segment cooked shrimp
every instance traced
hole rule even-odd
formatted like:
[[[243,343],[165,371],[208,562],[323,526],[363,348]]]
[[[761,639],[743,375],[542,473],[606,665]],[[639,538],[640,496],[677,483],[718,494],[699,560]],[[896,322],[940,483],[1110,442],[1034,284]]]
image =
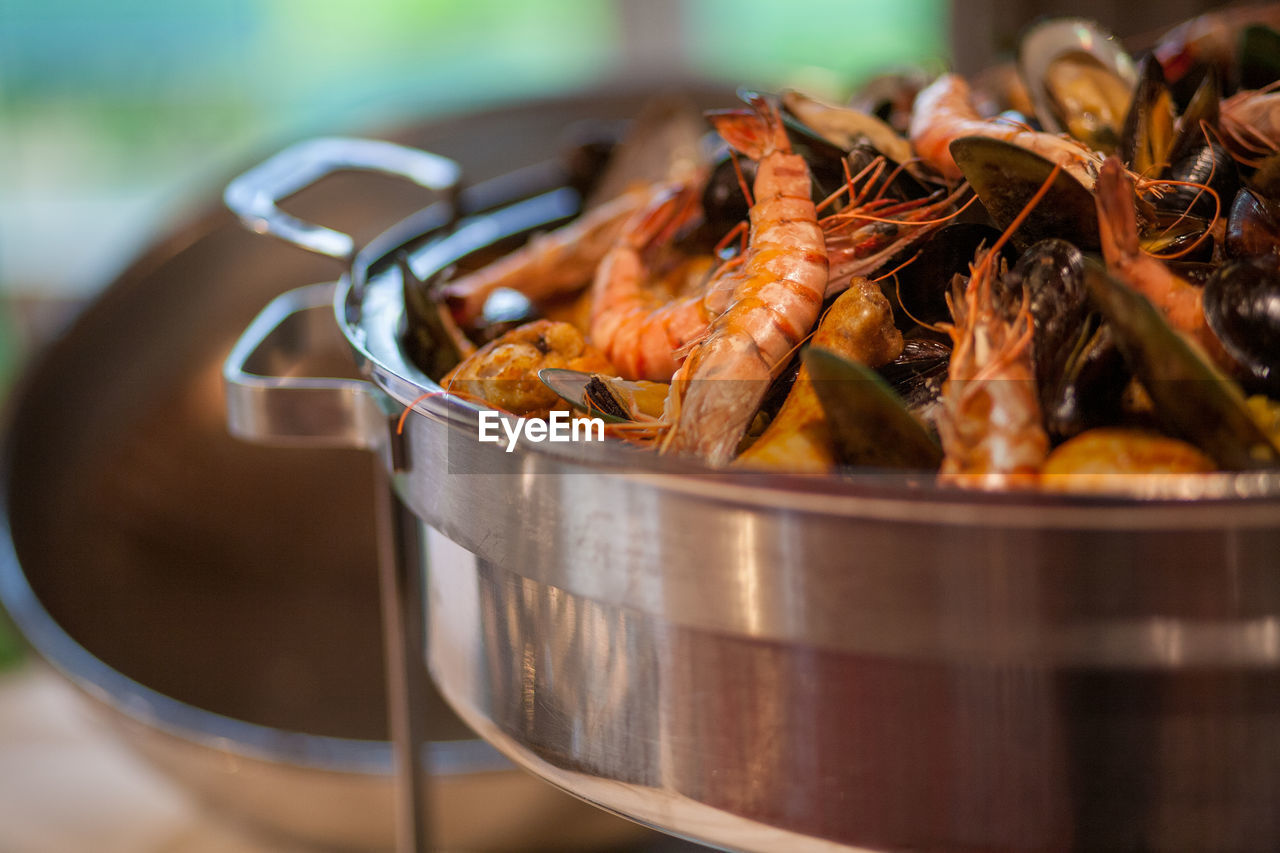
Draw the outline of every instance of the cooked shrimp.
[[[1280,150],[1280,92],[1274,85],[1265,89],[1238,92],[1221,102],[1219,124],[1226,144],[1236,158],[1245,164],[1256,165],[1258,161]]]
[[[919,157],[951,180],[963,177],[950,152],[950,144],[959,137],[980,136],[996,138],[1029,150],[1061,166],[1088,188],[1093,187],[1101,157],[1080,143],[1063,136],[1031,130],[1025,126],[998,119],[983,119],[972,104],[970,86],[961,76],[953,74],[944,74],[918,94],[915,101],[909,131],[909,137]]]
[[[1033,484],[1050,448],[1038,397],[1032,353],[1033,324],[1028,294],[1024,291],[1014,320],[1009,321],[995,304],[992,283],[999,270],[992,268],[996,250],[980,250],[971,269],[971,276],[962,290],[958,281],[948,299],[954,322],[946,328],[954,342],[947,380],[944,384],[937,426],[945,455],[939,480],[967,487],[992,488]]]
[[[677,367],[677,352],[705,332],[713,316],[705,306],[700,287],[693,293],[672,299],[671,294],[651,281],[653,274],[647,255],[696,211],[700,189],[698,182],[681,185],[661,194],[643,215],[635,218],[600,264],[593,285],[589,338],[616,366],[622,378],[669,382]]]
[[[727,464],[756,412],[774,374],[816,322],[827,283],[827,260],[824,239],[811,198],[811,178],[803,157],[793,154],[779,114],[758,94],[750,102],[755,111],[736,111],[712,114],[713,124],[730,145],[758,162],[747,249],[738,265],[722,268],[708,286],[708,298],[732,284],[728,305],[696,344],[675,375],[663,414],[669,425],[662,449],[694,453],[716,466]]]
[[[535,300],[572,292],[590,283],[597,267],[633,217],[646,208],[660,187],[646,186],[631,190],[584,214],[565,226],[533,238],[525,246],[482,268],[446,284],[442,290],[459,323],[470,324],[480,315],[488,296],[499,288],[514,289]]]
[[[1103,165],[1098,181],[1095,199],[1098,213],[1101,247],[1108,269],[1117,277],[1151,301],[1173,327],[1191,336],[1219,365],[1230,368],[1234,364],[1206,322],[1203,306],[1203,290],[1177,275],[1162,262],[1142,252],[1140,248],[1135,205],[1135,186],[1118,158],[1109,157]]]

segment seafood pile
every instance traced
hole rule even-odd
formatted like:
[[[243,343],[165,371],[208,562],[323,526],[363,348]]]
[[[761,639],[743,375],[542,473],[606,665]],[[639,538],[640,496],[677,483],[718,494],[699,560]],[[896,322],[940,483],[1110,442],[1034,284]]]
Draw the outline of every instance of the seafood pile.
[[[710,131],[686,114],[663,118],[661,172],[588,204],[577,219],[484,266],[423,283],[404,270],[411,353],[449,393],[525,417],[562,405],[608,421],[611,436],[658,453],[692,456],[709,465],[828,475],[889,469],[935,472],[939,482],[972,488],[1123,489],[1136,476],[1280,467],[1280,6],[1219,12],[1185,23],[1135,59],[1095,25],[1075,18],[1044,21],[1024,34],[1016,69],[968,80],[953,74],[838,106],[790,90],[773,97],[743,92],[744,108],[708,112]],[[614,161],[658,146],[650,136],[620,143]]]

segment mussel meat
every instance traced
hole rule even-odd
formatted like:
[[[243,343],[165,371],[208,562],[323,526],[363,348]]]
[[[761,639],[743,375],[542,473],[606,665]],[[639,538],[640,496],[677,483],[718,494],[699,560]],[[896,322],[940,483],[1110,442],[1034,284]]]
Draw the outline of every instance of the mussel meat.
[[[1044,21],[1028,30],[1019,44],[1019,66],[1042,127],[1052,132],[1067,132],[1095,150],[1110,152],[1116,149],[1137,77],[1134,63],[1115,38],[1092,21],[1075,18],[1057,18]]]

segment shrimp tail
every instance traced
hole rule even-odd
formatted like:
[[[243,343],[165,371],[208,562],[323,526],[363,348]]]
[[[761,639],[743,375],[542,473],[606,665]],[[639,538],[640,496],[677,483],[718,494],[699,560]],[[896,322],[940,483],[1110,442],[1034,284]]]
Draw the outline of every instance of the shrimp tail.
[[[762,95],[750,92],[747,96],[751,109],[718,110],[706,112],[706,116],[726,142],[737,151],[758,162],[773,151],[790,152],[790,144],[781,118]]]
[[[1099,234],[1103,256],[1109,264],[1116,264],[1122,259],[1136,256],[1140,250],[1139,237],[1133,199],[1134,187],[1119,159],[1112,157],[1104,161],[1096,186],[1096,203],[1099,214]]]

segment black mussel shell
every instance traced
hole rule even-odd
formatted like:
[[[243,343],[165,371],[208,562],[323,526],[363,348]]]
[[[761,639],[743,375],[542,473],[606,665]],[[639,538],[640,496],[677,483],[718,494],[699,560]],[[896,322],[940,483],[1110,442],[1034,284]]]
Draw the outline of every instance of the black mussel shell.
[[[400,272],[405,312],[400,328],[402,344],[411,361],[432,378],[441,378],[464,359],[454,335],[460,335],[456,328],[449,328],[453,320],[432,295],[433,284],[439,277],[431,277],[426,281],[420,280],[412,270],[407,252],[401,251],[393,258]]]
[[[1084,256],[1072,243],[1052,238],[1035,244],[1023,254],[1009,275],[1010,282],[1026,289],[1035,326],[1034,350],[1037,384],[1048,429],[1055,437],[1065,438],[1114,419],[1128,375],[1108,330],[1090,306],[1084,278]]]
[[[1083,279],[1084,258],[1080,250],[1065,240],[1049,239],[1038,242],[1023,253],[1013,268],[1010,282],[1026,289],[1035,326],[1034,350],[1037,378],[1043,393],[1055,383],[1087,312],[1087,292]]]
[[[968,275],[977,250],[982,245],[993,246],[1001,233],[989,225],[970,223],[953,223],[940,229],[922,243],[914,260],[891,277],[882,281],[881,285],[902,325],[912,322],[930,324],[952,320],[945,295],[950,290],[953,275]]]
[[[1211,193],[1199,187],[1177,185],[1168,187],[1161,197],[1152,202],[1158,211],[1179,216],[1187,214],[1207,220],[1223,214],[1240,187],[1240,178],[1236,162],[1225,147],[1214,140],[1191,149],[1171,166],[1168,176],[1173,180],[1204,185],[1212,189]]]
[[[952,142],[950,149],[955,162],[980,198],[997,227],[1004,230],[1018,217],[1048,178],[1054,167],[1048,160],[1030,151],[1003,141],[984,137],[963,137]],[[1097,213],[1092,193],[1066,171],[1060,171],[1046,195],[1029,214],[1011,239],[1022,249],[1041,239],[1060,237],[1088,252],[1099,248]]]
[[[893,361],[877,369],[879,373],[901,399],[908,410],[920,420],[931,427],[935,424],[942,386],[947,379],[951,350],[946,344],[930,339],[907,339],[901,354]]]
[[[811,197],[816,204],[844,185],[846,178],[843,161],[846,152],[825,139],[790,115],[783,115],[783,122],[794,153],[800,155],[809,166],[812,179]]]
[[[1242,380],[1247,388],[1280,400],[1280,257],[1270,255],[1225,264],[1209,279],[1204,288],[1204,308],[1206,319],[1225,349],[1247,371]]]
[[[1161,66],[1150,54],[1139,63],[1139,79],[1122,132],[1119,150],[1120,155],[1133,171],[1143,174],[1154,174],[1156,166],[1165,164],[1174,139],[1174,106],[1171,92],[1165,82]]]
[[[827,419],[838,457],[843,464],[880,468],[936,469],[942,462],[942,449],[920,422],[907,410],[902,401],[877,373],[869,367],[816,347],[808,347],[801,355]]]
[[[1042,390],[1046,427],[1055,438],[1066,439],[1092,428],[1115,423],[1122,409],[1122,400],[1131,375],[1116,344],[1111,327],[1099,313],[1091,312],[1085,316],[1053,386],[1046,395]]]
[[[1233,202],[1227,220],[1224,245],[1226,255],[1230,258],[1237,259],[1280,253],[1280,207],[1249,188],[1240,188]]]
[[[1192,151],[1205,146],[1207,135],[1211,136],[1219,121],[1221,100],[1218,74],[1211,67],[1207,67],[1194,91],[1186,108],[1178,119],[1176,132],[1166,157],[1167,163],[1178,163],[1187,157]]]
[[[879,158],[883,159],[884,165],[877,179],[865,185],[867,197],[872,198],[879,196],[903,200],[911,200],[925,198],[935,190],[937,186],[927,186],[893,160],[868,143],[858,143],[851,148],[847,156],[850,174],[856,176],[872,165]]]
[[[714,166],[703,191],[702,202],[705,226],[703,230],[712,245],[738,223],[748,220],[749,207],[738,176],[739,168],[748,189],[753,184],[757,168],[755,162],[745,157],[737,157],[737,169],[726,147]]]
[[[1167,430],[1201,449],[1222,467],[1233,471],[1280,466],[1280,448],[1264,433],[1249,410],[1240,387],[1213,367],[1203,353],[1167,324],[1158,310],[1142,295],[1111,277],[1099,263],[1086,261],[1085,278],[1091,300],[1109,321],[1122,355],[1150,397],[1158,418]]]

